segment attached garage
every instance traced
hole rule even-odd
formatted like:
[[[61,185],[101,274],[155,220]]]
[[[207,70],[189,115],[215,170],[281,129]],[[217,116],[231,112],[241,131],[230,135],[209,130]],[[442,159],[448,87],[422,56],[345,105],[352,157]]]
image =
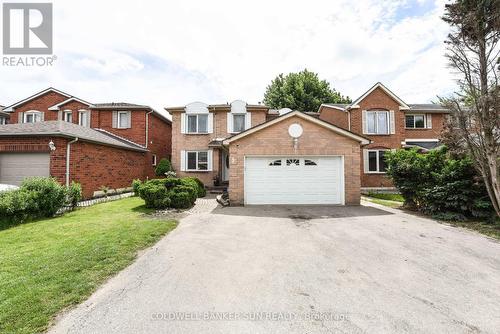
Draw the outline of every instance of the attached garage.
[[[246,157],[244,178],[245,182],[245,204],[344,204],[343,160],[342,156],[288,156],[276,157]]]
[[[310,205],[324,204],[331,205],[360,205],[360,158],[361,146],[369,144],[371,140],[299,111],[293,111],[223,140],[229,151],[229,198],[231,205],[303,204]]]
[[[28,177],[39,176],[46,177],[50,175],[50,153],[0,153],[0,184],[20,185],[24,179]]]

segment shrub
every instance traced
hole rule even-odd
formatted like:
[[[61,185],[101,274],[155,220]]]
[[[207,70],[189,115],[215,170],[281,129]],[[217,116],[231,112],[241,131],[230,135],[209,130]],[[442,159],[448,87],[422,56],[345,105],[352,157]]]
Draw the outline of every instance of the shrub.
[[[0,193],[0,222],[2,226],[15,224],[17,223],[21,223],[30,218],[38,211],[38,207],[37,203],[38,195],[34,192],[19,189]]]
[[[185,192],[189,194],[191,204],[192,202],[193,205],[197,198],[197,189],[195,186],[189,185],[180,185],[175,187],[170,190],[170,194],[175,193]]]
[[[132,182],[132,186],[135,196],[138,196],[139,194],[139,188],[142,184],[142,181],[139,179],[134,179]]]
[[[77,206],[77,204],[82,198],[82,189],[80,184],[73,181],[67,190],[67,196],[66,203],[73,208]]]
[[[165,176],[165,172],[166,173],[172,170],[171,162],[167,159],[166,158],[162,158],[158,164],[155,170],[156,177],[157,176]]]
[[[32,212],[32,217],[50,217],[56,214],[58,210],[64,206],[66,199],[66,191],[65,187],[61,185],[53,178],[33,177],[24,180],[20,188],[22,190],[34,193],[37,209]]]
[[[191,195],[187,192],[179,192],[173,191],[170,193],[171,205],[173,208],[184,209],[191,207],[193,203],[191,199]]]
[[[170,201],[167,188],[162,184],[154,180],[150,180],[145,182],[140,185],[138,189],[139,195],[145,202],[146,207],[151,208],[162,209],[170,207]]]
[[[166,178],[168,179],[163,179],[165,187],[168,189],[171,189],[177,186],[182,185],[182,183],[181,179],[177,178]]]
[[[386,153],[388,168],[387,174],[391,177],[395,185],[401,193],[405,200],[405,205],[414,207],[424,212],[443,219],[462,220],[466,217],[491,217],[493,209],[482,180],[476,172],[470,159],[466,157],[453,159],[447,153],[446,148],[431,151],[426,154],[421,154],[414,150],[401,150]]]
[[[186,184],[192,184],[196,187],[197,191],[197,197],[205,197],[206,195],[206,190],[204,185],[202,181],[195,177],[186,177],[182,179],[185,185]]]

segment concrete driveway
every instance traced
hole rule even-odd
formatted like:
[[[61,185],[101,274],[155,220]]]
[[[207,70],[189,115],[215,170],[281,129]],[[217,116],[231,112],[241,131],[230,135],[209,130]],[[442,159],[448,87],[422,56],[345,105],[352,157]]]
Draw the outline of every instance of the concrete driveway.
[[[500,243],[478,234],[375,205],[356,207],[271,207],[215,208],[213,200],[202,200],[191,214],[183,219],[179,227],[153,247],[142,254],[134,264],[109,281],[86,302],[61,317],[49,333],[346,333],[500,333]]]

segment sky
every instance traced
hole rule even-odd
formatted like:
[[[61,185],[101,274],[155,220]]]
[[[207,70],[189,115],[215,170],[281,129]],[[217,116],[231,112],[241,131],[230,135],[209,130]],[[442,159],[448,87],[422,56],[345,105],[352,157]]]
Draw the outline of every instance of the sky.
[[[266,86],[280,73],[296,72],[306,68],[317,73],[341,94],[357,98],[379,80],[407,103],[424,103],[436,100],[436,96],[449,95],[456,87],[446,60],[444,43],[449,28],[441,19],[446,0],[326,0],[301,1],[289,0],[244,1],[230,0],[134,1],[54,0],[54,54],[58,57],[52,67],[8,67],[0,65],[0,104],[8,105],[50,86],[91,102],[127,102],[149,105],[162,112],[164,107],[184,105],[194,101],[209,103],[224,103],[239,99],[252,103],[262,101]]]

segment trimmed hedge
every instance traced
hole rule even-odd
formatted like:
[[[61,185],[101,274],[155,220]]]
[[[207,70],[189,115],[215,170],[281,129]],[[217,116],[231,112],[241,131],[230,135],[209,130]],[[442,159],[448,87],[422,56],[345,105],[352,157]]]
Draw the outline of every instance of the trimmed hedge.
[[[163,209],[168,208],[174,208],[183,209],[191,207],[195,202],[198,197],[202,197],[206,195],[206,191],[202,182],[196,178],[187,177],[185,178],[176,178],[154,179],[141,183],[134,180],[133,187],[137,188],[137,192],[141,198],[145,201],[146,206],[149,208]]]
[[[19,189],[0,193],[0,225],[5,226],[17,224],[29,220],[40,218],[46,218],[54,216],[59,210],[65,206],[69,206],[74,207],[81,198],[82,194],[81,186],[74,182],[67,188],[61,185],[53,178],[33,177],[25,180],[21,185]]]
[[[162,158],[158,164],[155,170],[156,177],[157,176],[165,176],[165,172],[166,173],[173,170],[172,169],[171,163],[168,159],[164,158]]]

